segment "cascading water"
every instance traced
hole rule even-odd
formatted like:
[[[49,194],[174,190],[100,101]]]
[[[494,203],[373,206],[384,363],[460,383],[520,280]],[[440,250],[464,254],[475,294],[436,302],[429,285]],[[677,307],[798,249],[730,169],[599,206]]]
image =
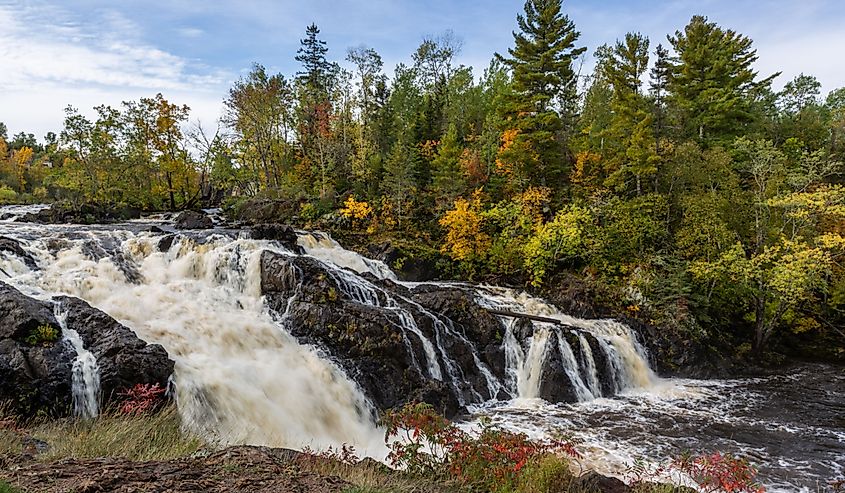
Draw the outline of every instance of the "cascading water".
[[[562,313],[550,304],[524,293],[502,288],[486,287],[477,290],[479,303],[492,309],[510,311],[516,313],[559,320],[560,325],[549,322],[532,320],[533,334],[529,340],[526,352],[513,332],[517,319],[504,315],[500,316],[507,329],[502,343],[506,355],[507,373],[514,376],[509,379],[511,392],[519,398],[535,398],[539,396],[542,370],[551,350],[556,350],[564,370],[579,401],[587,401],[602,395],[598,369],[587,336],[593,337],[607,360],[607,372],[612,379],[614,393],[634,388],[647,388],[658,380],[649,366],[646,352],[629,327],[613,320],[587,320],[575,318]],[[575,351],[563,331],[571,331],[578,341]],[[549,339],[554,332],[559,347],[549,348]],[[580,360],[575,356],[576,349],[580,356]]]
[[[567,316],[541,300],[512,290],[463,284],[436,283],[440,288],[470,291],[484,307],[555,319],[555,323],[500,316],[502,368],[492,371],[458,324],[397,291],[384,289],[366,273],[389,285],[396,277],[386,265],[342,249],[326,235],[302,235],[298,241],[308,254],[322,261],[345,297],[388,314],[422,375],[446,382],[477,417],[486,416],[499,425],[540,437],[562,428],[579,440],[586,467],[621,476],[636,459],[657,464],[686,450],[720,450],[749,456],[760,466],[762,481],[774,492],[815,491],[818,484],[845,474],[845,427],[840,422],[845,403],[845,378],[840,369],[822,366],[799,369],[787,376],[733,381],[659,380],[649,368],[647,354],[629,327],[610,320],[583,320]],[[150,226],[141,221],[119,226],[48,226],[13,223],[14,218],[38,208],[0,209],[0,235],[16,239],[40,266],[36,269],[16,255],[0,251],[0,279],[44,301],[59,293],[80,297],[124,323],[146,341],[163,345],[175,363],[174,385],[180,412],[189,428],[219,442],[319,448],[348,442],[367,455],[383,457],[382,434],[373,423],[371,406],[357,385],[320,350],[300,343],[287,331],[287,313],[270,313],[261,295],[259,258],[263,249],[294,256],[274,243],[207,233],[177,237],[163,252],[158,249],[162,236],[141,231]],[[85,348],[70,330],[63,335],[77,351],[73,373],[74,400],[79,416],[96,413],[96,360],[85,357]],[[549,404],[539,399],[494,400],[503,398],[537,397],[550,367],[558,370],[551,376],[569,383],[578,402]],[[481,376],[475,384],[464,381],[471,372]],[[403,287],[413,289],[418,285],[402,282]]]
[[[96,418],[99,414],[100,382],[99,368],[95,355],[86,349],[80,336],[75,330],[68,328],[66,321],[68,315],[60,309],[59,305],[56,305],[55,316],[62,330],[63,337],[70,343],[76,352],[76,356],[72,364],[72,391],[74,415],[86,419]]]
[[[159,237],[144,232],[91,230],[81,234],[58,227],[53,235],[45,235],[43,227],[16,225],[14,233],[40,261],[42,269],[28,270],[17,264],[9,282],[24,289],[79,297],[96,306],[134,330],[145,341],[161,344],[176,363],[174,377],[178,406],[187,426],[209,439],[223,443],[246,443],[281,446],[322,448],[348,443],[375,457],[383,456],[382,434],[373,423],[374,412],[362,392],[334,363],[321,357],[315,349],[299,344],[267,311],[260,293],[260,253],[266,249],[279,249],[268,242],[212,236],[200,242],[181,236],[164,253],[158,250]],[[116,245],[117,256],[143,275],[131,280],[111,256],[90,255]],[[72,332],[66,332],[77,350]]]

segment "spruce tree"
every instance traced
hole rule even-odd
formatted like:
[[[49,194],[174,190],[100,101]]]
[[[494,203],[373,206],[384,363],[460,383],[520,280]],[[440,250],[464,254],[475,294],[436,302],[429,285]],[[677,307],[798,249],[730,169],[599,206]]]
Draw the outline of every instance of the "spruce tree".
[[[560,180],[564,174],[563,143],[564,120],[569,122],[576,98],[576,75],[573,69],[573,60],[584,52],[586,48],[576,48],[575,43],[580,35],[571,20],[561,12],[561,0],[527,0],[524,6],[524,14],[516,17],[521,32],[513,32],[515,46],[508,50],[510,58],[499,57],[512,71],[512,92],[502,109],[506,125],[514,140],[500,157],[505,166],[513,173],[515,181],[534,183],[543,185]]]

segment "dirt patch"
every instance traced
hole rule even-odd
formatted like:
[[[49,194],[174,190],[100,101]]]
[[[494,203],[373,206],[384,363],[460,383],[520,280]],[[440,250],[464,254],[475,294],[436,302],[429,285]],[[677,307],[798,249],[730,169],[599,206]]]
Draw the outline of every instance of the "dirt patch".
[[[0,464],[0,478],[27,492],[61,493],[148,492],[304,492],[326,493],[347,491],[351,485],[337,477],[318,475],[304,470],[297,464],[300,453],[291,450],[256,447],[234,447],[206,455],[167,461],[135,462],[112,458],[75,460],[71,459],[48,463],[29,462]]]

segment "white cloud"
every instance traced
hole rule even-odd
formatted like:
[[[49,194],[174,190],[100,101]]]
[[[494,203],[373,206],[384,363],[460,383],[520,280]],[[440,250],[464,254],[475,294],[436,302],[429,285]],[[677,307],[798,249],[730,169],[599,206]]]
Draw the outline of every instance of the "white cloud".
[[[84,110],[99,104],[118,104],[122,100],[136,99],[162,92],[174,102],[188,104],[194,108],[193,116],[202,116],[202,120],[214,119],[219,110],[221,96],[231,76],[224,71],[212,69],[142,42],[138,25],[120,13],[110,10],[99,11],[82,23],[69,13],[43,4],[28,2],[0,5],[0,120],[7,124],[11,132],[26,131],[41,135],[48,131],[58,131],[61,124],[63,108],[69,104]]]

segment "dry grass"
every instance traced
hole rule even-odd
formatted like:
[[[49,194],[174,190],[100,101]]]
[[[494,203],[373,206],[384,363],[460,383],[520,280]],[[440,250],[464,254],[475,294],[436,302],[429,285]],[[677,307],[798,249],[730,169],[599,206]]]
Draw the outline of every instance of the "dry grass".
[[[0,409],[0,454],[16,455],[25,449],[23,440],[25,436],[46,442],[50,448],[37,456],[39,461],[49,461],[67,458],[90,458],[111,457],[137,461],[174,459],[189,456],[204,447],[202,440],[183,431],[176,407],[171,406],[158,413],[135,416],[115,415],[104,415],[94,420],[64,419],[39,419],[26,424],[26,432],[14,429],[14,419],[2,418],[5,414]]]
[[[343,493],[442,493],[458,491],[457,489],[448,485],[433,484],[431,480],[407,476],[373,460],[365,460],[357,464],[352,465],[337,461],[316,457],[304,456],[297,461],[298,466],[303,470],[321,475],[336,476],[355,486]]]

